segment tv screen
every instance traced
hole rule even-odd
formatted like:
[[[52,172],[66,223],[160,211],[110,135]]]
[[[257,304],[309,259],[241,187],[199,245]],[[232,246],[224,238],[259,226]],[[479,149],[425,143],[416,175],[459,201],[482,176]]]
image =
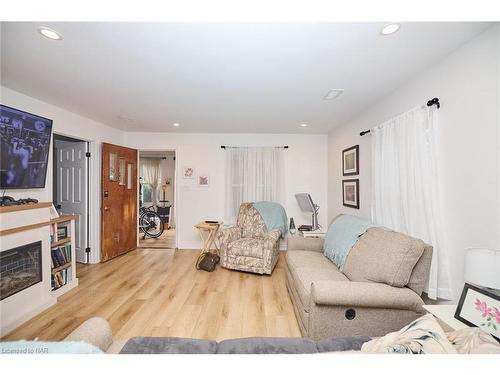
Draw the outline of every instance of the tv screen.
[[[0,189],[17,189],[44,188],[45,184],[52,127],[52,120],[22,111],[6,106],[0,104]]]

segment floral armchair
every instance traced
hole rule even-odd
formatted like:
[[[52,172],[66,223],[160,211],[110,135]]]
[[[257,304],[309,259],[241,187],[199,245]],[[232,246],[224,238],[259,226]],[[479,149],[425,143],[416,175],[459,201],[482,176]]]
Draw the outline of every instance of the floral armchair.
[[[279,240],[282,234],[280,230],[276,229],[268,232],[264,221],[259,213],[252,203],[242,203],[240,207],[236,226],[225,228],[219,231],[217,234],[220,250],[221,266],[225,268],[261,274],[271,274],[277,262],[279,253]]]

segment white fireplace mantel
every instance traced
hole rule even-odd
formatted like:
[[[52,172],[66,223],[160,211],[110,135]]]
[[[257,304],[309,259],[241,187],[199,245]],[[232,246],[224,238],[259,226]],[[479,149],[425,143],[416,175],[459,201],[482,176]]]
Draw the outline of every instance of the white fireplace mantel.
[[[41,203],[27,207],[0,207],[0,252],[2,252],[37,241],[42,241],[42,281],[0,301],[0,337],[4,336],[25,322],[57,302],[57,296],[61,294],[52,292],[51,277],[51,253],[50,230],[51,217],[50,212],[51,204]],[[77,286],[76,276],[71,287]],[[71,245],[74,252],[74,238]],[[75,219],[69,216],[67,221]]]

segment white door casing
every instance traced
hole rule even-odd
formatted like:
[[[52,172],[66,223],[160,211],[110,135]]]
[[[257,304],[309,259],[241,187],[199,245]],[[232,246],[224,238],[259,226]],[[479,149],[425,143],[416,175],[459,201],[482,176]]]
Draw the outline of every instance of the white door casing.
[[[58,200],[57,204],[61,206],[61,212],[68,214],[74,214],[79,215],[79,219],[75,221],[75,241],[76,247],[75,251],[76,255],[76,261],[86,263],[87,259],[85,250],[87,238],[87,177],[86,142],[65,143],[61,148],[57,148],[57,166],[58,170],[57,175],[57,194]]]

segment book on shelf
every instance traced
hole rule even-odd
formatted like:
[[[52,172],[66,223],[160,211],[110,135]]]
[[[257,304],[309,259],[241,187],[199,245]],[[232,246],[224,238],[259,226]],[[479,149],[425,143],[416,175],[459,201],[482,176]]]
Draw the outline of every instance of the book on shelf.
[[[50,225],[50,243],[51,243],[55,242],[56,238],[55,240],[55,230],[54,225]]]
[[[52,267],[55,268],[62,266],[72,261],[71,246],[70,244],[63,246],[59,246],[55,248],[51,249],[51,253]]]
[[[69,268],[62,270],[52,275],[52,290],[55,290],[67,284],[71,277],[70,274],[71,270],[72,269]]]

